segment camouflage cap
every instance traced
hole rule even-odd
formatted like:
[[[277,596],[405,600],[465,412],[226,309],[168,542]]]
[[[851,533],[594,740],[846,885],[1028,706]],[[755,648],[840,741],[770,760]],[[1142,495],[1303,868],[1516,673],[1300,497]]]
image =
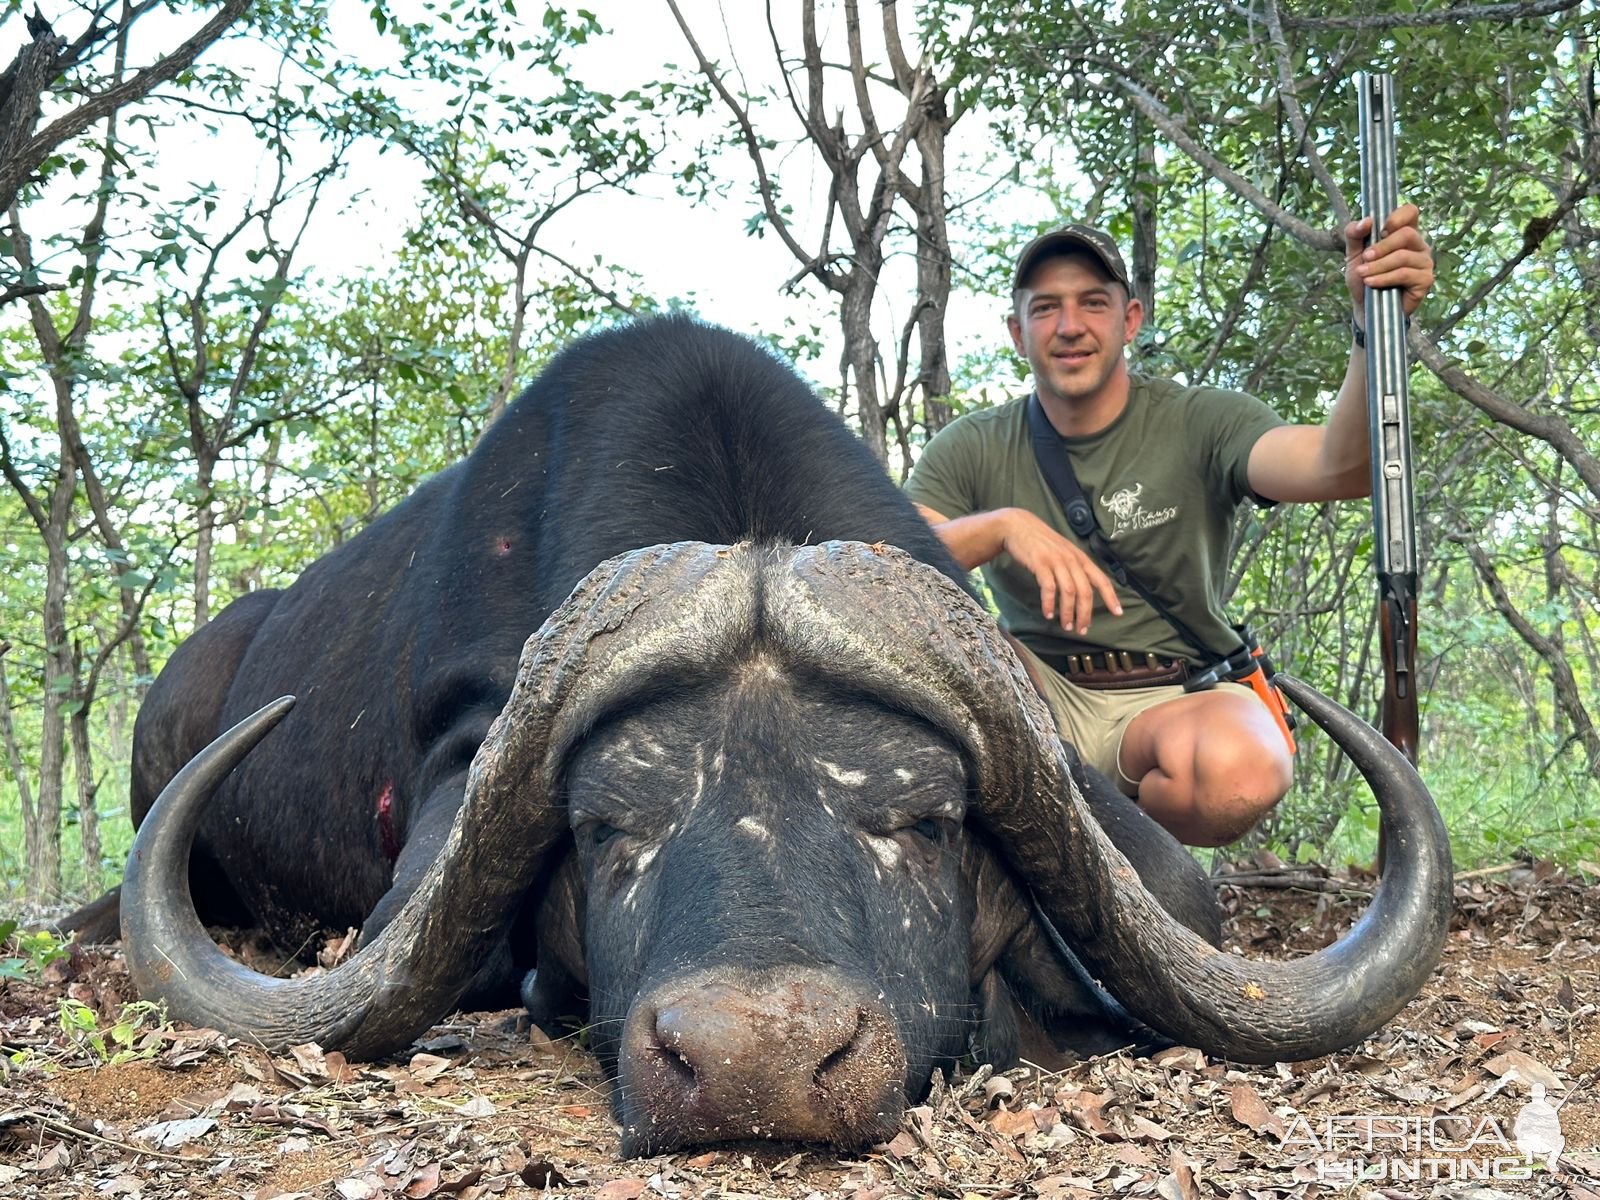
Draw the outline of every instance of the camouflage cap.
[[[1101,264],[1112,279],[1131,291],[1128,272],[1115,242],[1106,232],[1087,225],[1074,223],[1046,232],[1030,242],[1018,256],[1013,277],[1013,291],[1021,288],[1039,261],[1050,255],[1072,250],[1084,250]]]

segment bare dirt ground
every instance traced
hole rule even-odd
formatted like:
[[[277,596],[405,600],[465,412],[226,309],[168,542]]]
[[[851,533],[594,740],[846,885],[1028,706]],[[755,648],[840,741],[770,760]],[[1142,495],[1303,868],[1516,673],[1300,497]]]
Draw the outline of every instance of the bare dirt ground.
[[[130,989],[116,950],[76,949],[37,982],[0,981],[0,1198],[273,1198],[596,1197],[607,1200],[767,1197],[795,1200],[1159,1197],[1163,1200],[1263,1200],[1341,1195],[1495,1200],[1502,1195],[1600,1199],[1600,887],[1543,865],[1459,882],[1455,925],[1441,966],[1424,993],[1374,1038],[1341,1055],[1273,1068],[1241,1067],[1177,1048],[1150,1059],[1106,1056],[1055,1074],[1024,1067],[1001,1075],[969,1066],[909,1113],[897,1138],[859,1154],[772,1143],[717,1148],[622,1161],[599,1069],[573,1038],[552,1041],[506,1014],[465,1015],[433,1030],[407,1058],[363,1066],[308,1046],[281,1056],[124,1010]],[[1298,955],[1327,944],[1360,913],[1370,881],[1312,879],[1323,891],[1224,886],[1232,946],[1249,955]],[[82,1003],[78,1023],[62,1021],[63,1001]]]

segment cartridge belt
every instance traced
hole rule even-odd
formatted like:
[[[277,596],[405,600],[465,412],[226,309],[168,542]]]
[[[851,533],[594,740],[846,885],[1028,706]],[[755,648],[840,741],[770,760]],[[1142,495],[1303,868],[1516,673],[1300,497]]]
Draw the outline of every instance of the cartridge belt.
[[[1037,654],[1043,662],[1077,686],[1095,690],[1116,690],[1182,684],[1191,670],[1186,660],[1167,658],[1148,653],[1111,650],[1080,654]]]

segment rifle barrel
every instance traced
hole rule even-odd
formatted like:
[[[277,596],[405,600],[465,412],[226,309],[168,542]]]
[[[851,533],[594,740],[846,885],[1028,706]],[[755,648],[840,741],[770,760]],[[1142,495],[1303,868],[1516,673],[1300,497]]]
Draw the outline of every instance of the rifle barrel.
[[[1372,442],[1372,489],[1379,574],[1415,575],[1417,570],[1409,419],[1406,320],[1399,288],[1367,289],[1365,295],[1366,354],[1369,414]],[[1360,114],[1360,165],[1364,215],[1373,219],[1370,244],[1382,238],[1383,224],[1398,202],[1392,75],[1364,72],[1356,74]]]
[[[1418,560],[1416,541],[1408,391],[1407,324],[1399,288],[1365,290],[1366,357],[1380,637],[1386,679],[1381,718],[1384,736],[1416,763],[1419,722],[1415,672]],[[1394,93],[1393,77],[1387,73],[1357,73],[1360,166],[1364,216],[1373,219],[1369,245],[1383,236],[1383,224],[1398,205]]]

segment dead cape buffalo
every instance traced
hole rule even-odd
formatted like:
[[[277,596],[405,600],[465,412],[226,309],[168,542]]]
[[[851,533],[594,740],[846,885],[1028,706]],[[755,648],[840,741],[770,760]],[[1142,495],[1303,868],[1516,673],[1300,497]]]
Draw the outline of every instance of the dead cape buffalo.
[[[1007,1063],[1027,1044],[1096,1047],[1122,1034],[1081,973],[1093,975],[1141,1022],[1169,1038],[1242,1060],[1302,1059],[1344,1047],[1373,1031],[1414,995],[1435,965],[1447,924],[1450,872],[1445,833],[1417,776],[1362,722],[1298,682],[1291,694],[1354,757],[1382,802],[1388,867],[1368,914],[1338,945],[1298,962],[1255,962],[1214,950],[1219,918],[1207,883],[1185,851],[1064,748],[1011,650],[935,537],[861,444],[784,363],[752,341],[681,317],[602,331],[562,352],[471,453],[280,591],[245,596],[178,650],[150,693],[135,731],[134,812],[143,818],[121,896],[126,957],[141,994],[167,1000],[172,1016],[276,1047],[312,1040],[362,1058],[399,1050],[454,1006],[522,993],[536,1019],[582,1014],[614,1086],[625,1154],[758,1136],[860,1146],[892,1133],[905,1104],[966,1052]],[[224,956],[204,931],[199,918],[241,912],[289,946],[315,926],[364,925],[360,951],[321,978],[267,979]],[[1075,971],[1043,924],[1046,916],[1082,963]]]

